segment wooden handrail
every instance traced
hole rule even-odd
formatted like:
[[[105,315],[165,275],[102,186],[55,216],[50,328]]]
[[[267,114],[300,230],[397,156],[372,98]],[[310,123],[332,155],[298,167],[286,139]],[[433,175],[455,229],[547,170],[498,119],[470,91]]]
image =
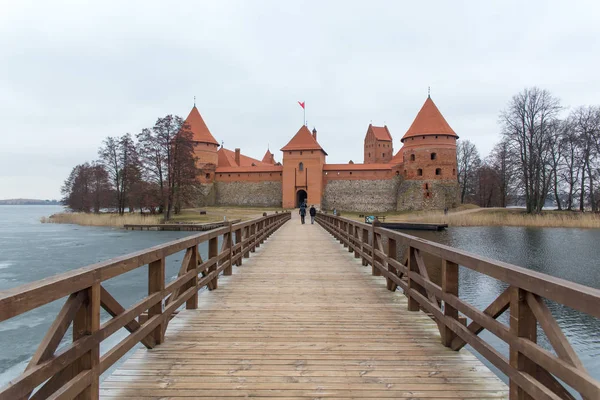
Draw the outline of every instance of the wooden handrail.
[[[185,303],[188,309],[198,308],[198,291],[205,286],[212,290],[216,290],[219,274],[231,275],[233,265],[238,265],[269,236],[291,217],[291,213],[277,213],[194,235],[102,262],[0,292],[0,322],[11,318],[59,299],[67,297],[64,305],[42,341],[24,372],[0,390],[0,400],[50,397],[91,399],[99,398],[99,376],[139,342],[150,348],[163,343],[167,326],[179,307]],[[103,287],[101,283],[148,264],[148,295],[126,309]],[[177,278],[165,284],[165,257],[184,250],[185,254]],[[131,333],[105,353],[100,355],[100,343],[121,328],[125,328]],[[71,324],[73,328],[73,343],[57,350],[58,346]],[[198,245],[208,241],[209,248],[208,259],[203,261],[198,250]],[[104,308],[112,318],[100,325],[100,308]],[[222,236],[222,248],[218,250],[218,239]]]
[[[408,298],[408,311],[425,310],[438,323],[442,344],[454,350],[459,350],[467,343],[509,377],[511,399],[575,399],[564,383],[579,393],[585,399],[600,399],[600,382],[589,375],[542,299],[547,299],[600,319],[600,290],[506,263],[479,256],[465,251],[380,227],[329,214],[318,214],[315,220],[366,265],[371,265],[373,275],[383,275],[387,281],[387,289],[395,291],[399,286]],[[483,311],[458,297],[458,271],[459,265],[506,283],[510,286]],[[442,275],[441,284],[431,281],[422,255],[426,253],[442,260]],[[510,346],[510,354],[507,358],[478,335],[485,328]],[[537,345],[537,325],[545,332],[556,355]],[[398,243],[408,247],[405,260],[397,260],[396,247]],[[510,309],[510,327],[495,318]],[[473,321],[466,327],[466,316]]]

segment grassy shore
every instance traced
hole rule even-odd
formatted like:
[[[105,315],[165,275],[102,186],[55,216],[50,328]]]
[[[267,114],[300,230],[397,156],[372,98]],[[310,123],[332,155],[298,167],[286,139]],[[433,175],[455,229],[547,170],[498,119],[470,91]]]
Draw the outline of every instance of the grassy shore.
[[[138,213],[120,215],[116,213],[102,213],[98,214],[84,213],[59,213],[48,217],[42,217],[40,221],[43,223],[53,223],[74,224],[86,226],[99,226],[122,227],[127,224],[149,225],[162,223],[163,215],[142,215]],[[259,217],[265,212],[270,213],[283,210],[279,208],[229,207],[205,207],[203,208],[182,210],[180,214],[174,216],[168,223],[207,223],[223,221],[225,217],[228,220],[247,220]],[[200,211],[205,211],[207,214],[201,214]]]
[[[508,209],[498,208],[488,209],[469,206],[454,210],[450,210],[448,214],[444,214],[443,211],[427,211],[396,213],[380,213],[386,216],[385,222],[413,222],[447,224],[451,226],[510,226],[541,227],[548,228],[557,227],[580,228],[600,228],[600,215],[598,214],[563,211],[545,211],[540,214],[533,215],[527,214],[523,209]],[[364,220],[354,213],[344,213],[345,216],[358,220]]]

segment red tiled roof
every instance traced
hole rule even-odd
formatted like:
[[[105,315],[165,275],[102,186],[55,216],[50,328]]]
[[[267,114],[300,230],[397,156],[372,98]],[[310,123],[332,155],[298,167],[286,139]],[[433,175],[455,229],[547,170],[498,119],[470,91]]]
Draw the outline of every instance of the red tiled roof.
[[[449,125],[435,104],[430,97],[428,97],[412,124],[401,140],[403,142],[406,138],[424,135],[452,135],[458,137]]]
[[[217,151],[218,159],[218,168],[223,167],[251,167],[253,163],[256,166],[262,166],[269,165],[260,161],[244,155],[240,153],[240,164],[242,165],[237,165],[235,158],[235,152],[222,147]]]
[[[217,167],[215,173],[235,173],[256,172],[282,172],[284,166],[278,165],[280,166],[272,165],[266,165],[262,164],[257,166],[227,167]]]
[[[201,116],[197,108],[194,106],[185,121],[189,126],[193,134],[193,140],[197,142],[205,143],[209,143],[218,145],[219,144],[210,132],[207,126]]]
[[[389,170],[393,167],[389,164],[324,164],[323,169],[325,171],[354,171],[359,170],[363,171],[378,170]]]
[[[395,165],[400,164],[404,162],[403,157],[404,151],[404,147],[402,147],[390,161],[391,166],[392,165]]]
[[[270,164],[274,165],[275,163],[274,154],[269,151],[271,150],[267,150],[262,160],[263,163]]]
[[[387,126],[380,127],[376,126],[374,126],[370,124],[368,129],[373,133],[377,140],[384,141],[391,141],[393,140]]]
[[[304,124],[290,141],[281,149],[281,151],[302,150],[320,150],[327,154],[322,148],[319,144],[314,138],[312,134]]]

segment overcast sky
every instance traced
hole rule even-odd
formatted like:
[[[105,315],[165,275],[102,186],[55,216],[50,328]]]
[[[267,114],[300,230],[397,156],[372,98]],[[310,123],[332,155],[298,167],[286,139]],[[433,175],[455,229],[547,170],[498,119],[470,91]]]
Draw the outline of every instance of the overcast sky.
[[[429,86],[434,101],[458,135],[475,143],[484,157],[499,138],[498,114],[514,94],[531,85],[549,89],[567,107],[600,103],[600,3],[593,1],[476,1],[222,1],[105,1],[0,1],[0,198],[60,198],[60,187],[74,165],[97,158],[97,149],[104,137],[138,132],[166,114],[187,116],[197,95],[197,106],[214,137],[231,149],[239,146],[244,154],[261,159],[269,144],[279,162],[282,148],[302,125],[302,110],[296,101],[306,101],[308,126],[317,128],[319,142],[329,154],[329,163],[363,162],[363,140],[369,123],[388,126],[394,139],[394,151],[425,100]]]

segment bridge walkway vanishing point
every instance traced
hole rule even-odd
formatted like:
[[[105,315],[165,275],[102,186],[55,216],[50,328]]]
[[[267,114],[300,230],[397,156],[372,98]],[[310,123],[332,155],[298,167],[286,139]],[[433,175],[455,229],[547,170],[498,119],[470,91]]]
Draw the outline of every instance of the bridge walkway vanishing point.
[[[386,290],[386,280],[380,276],[372,276],[370,267],[365,267],[319,225],[301,224],[295,214],[292,219],[279,228],[243,265],[234,269],[232,276],[220,276],[218,290],[200,292],[198,309],[181,311],[169,324],[164,343],[150,350],[139,349],[101,384],[100,398],[227,398],[250,397],[277,399],[307,398],[508,398],[508,387],[466,349],[457,352],[441,345],[437,324],[424,313],[407,311],[407,298],[399,291]]]

